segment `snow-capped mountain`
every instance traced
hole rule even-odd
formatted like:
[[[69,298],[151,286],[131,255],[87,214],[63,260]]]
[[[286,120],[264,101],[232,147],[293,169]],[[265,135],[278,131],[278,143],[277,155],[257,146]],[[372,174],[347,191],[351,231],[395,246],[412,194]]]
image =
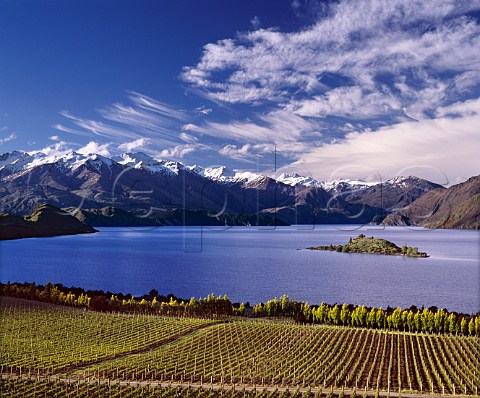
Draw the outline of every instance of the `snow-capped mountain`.
[[[439,186],[428,181],[412,177],[398,177],[383,183],[366,182],[354,180],[339,180],[324,182],[296,174],[282,174],[275,179],[263,174],[229,169],[223,166],[213,167],[190,166],[177,162],[159,159],[141,152],[131,152],[110,158],[96,154],[81,154],[70,150],[62,153],[25,152],[17,151],[0,155],[0,212],[28,214],[36,204],[46,202],[58,207],[70,207],[97,208],[109,206],[138,214],[149,214],[154,210],[182,209],[203,210],[216,214],[261,214],[274,215],[286,223],[338,223],[367,222],[380,213],[384,215],[394,209],[404,207],[426,192]]]
[[[296,186],[300,185],[308,187],[322,187],[322,183],[316,180],[310,176],[308,177],[302,176],[296,173],[290,174],[282,173],[275,179],[279,182],[292,186]]]
[[[142,169],[148,171],[152,173],[160,173],[173,174],[178,175],[179,171],[184,168],[184,165],[178,162],[163,160],[156,159],[142,152],[136,152],[134,153],[125,153],[118,156],[113,157],[112,160],[116,161],[117,163],[128,167],[132,167],[138,169]]]
[[[222,183],[246,183],[260,179],[266,178],[263,175],[250,172],[243,172],[230,169],[224,166],[202,168],[201,166],[196,165],[194,166],[187,166],[188,169],[197,174],[209,179]]]
[[[349,190],[353,191],[354,190],[364,189],[382,183],[378,181],[372,182],[368,182],[360,180],[342,179],[337,179],[329,181],[319,181],[310,176],[306,177],[298,174],[297,173],[289,174],[282,173],[276,180],[285,184],[293,186],[298,186],[300,185],[308,187],[314,187],[321,188],[329,192],[337,193]]]

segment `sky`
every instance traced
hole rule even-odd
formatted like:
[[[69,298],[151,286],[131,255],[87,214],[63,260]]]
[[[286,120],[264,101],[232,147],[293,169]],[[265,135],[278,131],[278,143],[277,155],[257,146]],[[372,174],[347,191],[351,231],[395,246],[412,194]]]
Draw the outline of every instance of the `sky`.
[[[329,1],[301,0],[193,0],[124,1],[54,0],[0,0],[0,153],[21,149],[59,155],[68,150],[112,156],[119,153],[141,151],[158,158],[205,166],[225,165],[233,169],[264,172],[275,176],[282,172],[296,173],[322,180],[353,178],[376,181],[402,175],[415,175],[448,186],[480,173],[480,0],[351,0]]]

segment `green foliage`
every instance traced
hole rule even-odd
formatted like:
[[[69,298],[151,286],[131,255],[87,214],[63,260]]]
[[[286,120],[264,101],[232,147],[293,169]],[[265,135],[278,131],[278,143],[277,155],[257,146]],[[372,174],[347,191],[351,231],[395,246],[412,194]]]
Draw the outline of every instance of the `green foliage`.
[[[312,250],[325,250],[348,253],[366,253],[392,255],[404,255],[418,257],[428,257],[427,253],[419,252],[417,247],[409,247],[405,244],[400,248],[393,243],[384,239],[382,239],[371,237],[367,237],[363,234],[361,234],[356,238],[351,238],[347,244],[334,246],[333,245],[312,247],[306,248]]]
[[[73,291],[62,286],[48,283],[44,286],[27,283],[21,284],[8,282],[0,285],[0,295],[23,298],[106,312],[115,311],[170,316],[191,316],[215,318],[224,318],[230,316],[276,317],[289,318],[301,323],[343,325],[414,332],[443,333],[460,333],[464,335],[480,336],[480,317],[466,314],[449,313],[444,310],[403,310],[399,307],[395,309],[369,308],[344,304],[340,307],[336,304],[332,306],[322,302],[318,307],[307,302],[299,302],[286,295],[247,308],[243,303],[234,307],[227,296],[211,294],[198,300],[193,297],[189,300],[182,300],[171,295],[166,297],[158,296],[158,291],[152,289],[150,293],[138,299],[132,296],[99,292],[86,292],[78,287]]]

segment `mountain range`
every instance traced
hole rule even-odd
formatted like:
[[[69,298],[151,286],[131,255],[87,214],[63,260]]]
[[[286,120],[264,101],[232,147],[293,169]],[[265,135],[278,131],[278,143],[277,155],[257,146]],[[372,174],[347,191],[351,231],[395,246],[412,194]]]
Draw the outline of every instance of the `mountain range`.
[[[258,173],[234,171],[222,166],[204,168],[196,165],[190,166],[177,162],[158,159],[141,152],[127,153],[109,158],[96,154],[83,155],[72,151],[50,156],[42,152],[14,151],[0,155],[0,212],[24,215],[30,213],[38,203],[47,203],[64,209],[90,225],[226,225],[334,224],[360,224],[385,221],[391,224],[408,223],[418,224],[416,218],[402,213],[429,192],[448,192],[443,186],[412,176],[398,177],[382,182],[368,182],[353,180],[320,181],[296,174],[282,174],[275,178]]]

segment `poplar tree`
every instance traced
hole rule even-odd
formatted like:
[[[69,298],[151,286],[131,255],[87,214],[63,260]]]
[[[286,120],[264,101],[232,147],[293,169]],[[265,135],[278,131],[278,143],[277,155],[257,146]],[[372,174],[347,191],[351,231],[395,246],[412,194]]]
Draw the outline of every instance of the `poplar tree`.
[[[456,330],[456,318],[454,313],[451,313],[448,318],[449,322],[449,326],[448,330],[450,333],[454,333]]]
[[[346,303],[345,302],[342,306],[342,308],[340,314],[340,318],[344,326],[348,324],[350,320],[350,312]]]
[[[376,323],[378,328],[380,329],[384,328],[385,324],[385,313],[381,306],[376,312]]]
[[[466,320],[463,316],[460,325],[461,325],[460,328],[461,332],[463,335],[467,335],[468,329],[468,325]]]
[[[473,318],[471,318],[469,323],[468,324],[468,331],[470,336],[474,336],[475,334],[475,323]]]

